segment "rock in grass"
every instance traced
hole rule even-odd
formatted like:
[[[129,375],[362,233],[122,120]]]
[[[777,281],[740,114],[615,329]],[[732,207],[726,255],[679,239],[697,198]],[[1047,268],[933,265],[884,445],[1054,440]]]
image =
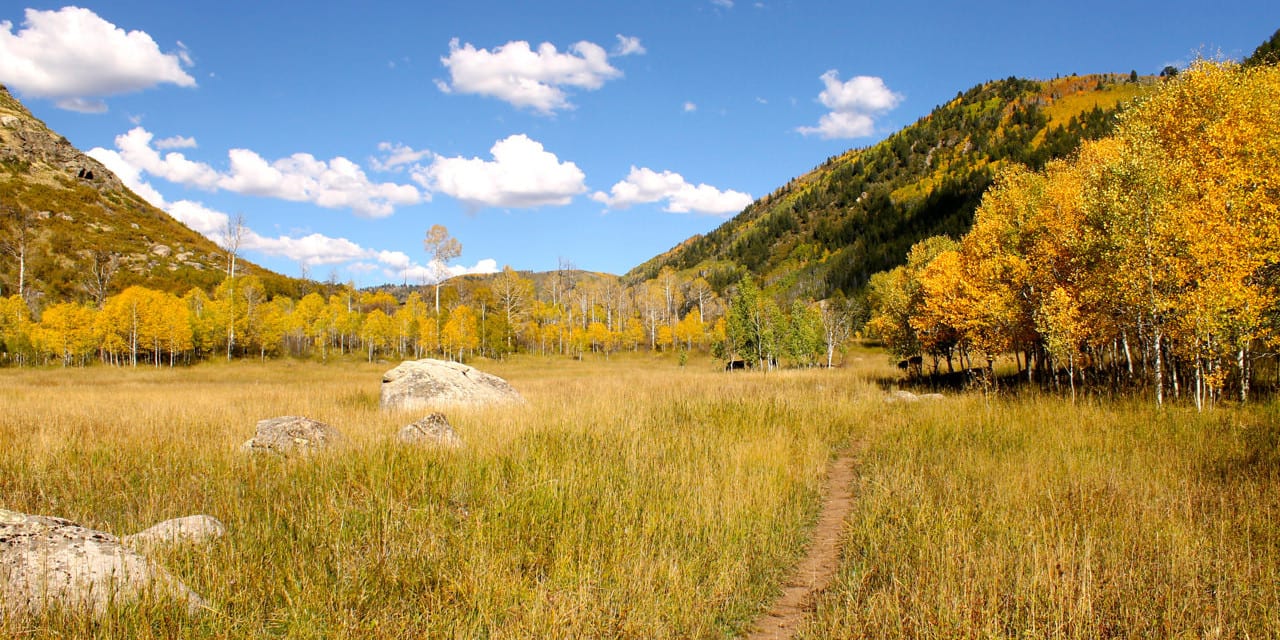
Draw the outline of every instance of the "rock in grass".
[[[0,605],[9,615],[38,614],[51,605],[103,613],[110,604],[124,604],[147,594],[156,597],[172,598],[184,603],[192,613],[204,605],[203,600],[177,579],[139,554],[125,547],[112,534],[87,528],[65,519],[0,510],[0,596]]]
[[[327,424],[304,417],[296,416],[282,416],[258,421],[254,437],[243,445],[243,449],[250,452],[268,452],[282,455],[307,454],[333,447],[345,440],[341,433]]]
[[[208,541],[225,535],[226,529],[222,522],[211,516],[203,515],[190,516],[163,521],[143,531],[121,538],[121,544],[136,549],[146,549],[158,546],[168,546],[182,544],[196,544]]]
[[[440,413],[432,413],[423,418],[404,427],[400,430],[397,437],[400,442],[413,445],[432,445],[450,448],[461,448],[463,443],[444,415]]]
[[[504,380],[464,364],[431,359],[404,362],[384,374],[381,387],[381,405],[383,409],[423,409],[440,406],[461,405],[482,405],[512,403],[522,403],[524,398]]]
[[[889,393],[884,400],[888,403],[913,403],[921,401],[929,401],[944,400],[946,396],[936,393],[931,393],[919,395],[903,390],[896,390]]]

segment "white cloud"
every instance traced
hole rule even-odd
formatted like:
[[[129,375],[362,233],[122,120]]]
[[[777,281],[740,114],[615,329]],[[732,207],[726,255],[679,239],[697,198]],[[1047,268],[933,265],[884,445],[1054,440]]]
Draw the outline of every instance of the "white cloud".
[[[562,54],[551,43],[542,43],[535,53],[527,41],[512,41],[493,50],[478,49],[469,43],[460,46],[457,38],[450,41],[450,54],[440,60],[449,70],[452,82],[437,81],[438,88],[447,93],[455,92],[496,97],[517,107],[528,108],[545,115],[572,107],[563,88],[594,90],[601,87],[605,81],[621,76],[621,72],[609,64],[607,51],[599,45],[584,41],[572,45]]]
[[[248,148],[228,150],[229,170],[223,173],[204,163],[190,160],[183,153],[172,151],[161,155],[156,149],[161,143],[152,144],[153,134],[139,126],[115,138],[119,158],[133,168],[174,183],[210,190],[226,190],[241,194],[310,203],[326,208],[347,208],[364,217],[384,217],[394,212],[395,207],[416,204],[429,197],[412,185],[371,182],[359,166],[340,155],[326,162],[306,153],[298,153],[270,162]],[[172,144],[174,140],[194,143],[194,139],[178,137],[166,139]]]
[[[241,244],[242,249],[286,258],[308,266],[356,262],[347,266],[349,271],[370,272],[380,269],[389,280],[404,280],[412,282],[433,282],[439,277],[445,278],[468,273],[494,273],[498,269],[494,259],[483,259],[470,267],[458,265],[451,266],[430,262],[424,266],[413,261],[410,256],[400,251],[369,249],[345,238],[337,238],[316,233],[298,237],[284,236],[268,237],[247,228]],[[184,200],[168,203],[151,185],[140,179],[140,170],[125,160],[117,151],[94,147],[87,154],[101,162],[121,179],[126,186],[155,206],[164,210],[177,220],[217,243],[227,227],[230,216],[194,201]],[[375,260],[380,266],[362,261]]]
[[[821,117],[817,127],[800,127],[796,130],[805,135],[817,134],[826,139],[862,137],[874,133],[874,117],[895,108],[902,101],[902,96],[891,91],[880,77],[857,76],[846,82],[840,82],[838,70],[829,70],[820,77],[826,88],[819,94],[819,101],[831,111]]]
[[[197,148],[197,141],[192,137],[185,137],[180,135],[176,135],[171,137],[156,140],[154,146],[158,149],[164,150],[184,148]]]
[[[637,168],[632,166],[628,176],[614,185],[608,194],[598,191],[591,195],[592,199],[614,209],[624,209],[636,204],[657,202],[666,199],[665,211],[676,213],[687,213],[692,212],[715,215],[724,215],[739,212],[754,200],[749,194],[731,190],[722,191],[712,186],[700,183],[696,186],[687,182],[680,174],[669,171],[659,173],[647,168]]]
[[[727,9],[733,8],[734,4],[734,0],[711,0],[711,3],[716,6]]]
[[[207,208],[203,204],[188,200],[181,200],[165,207],[166,211],[173,217],[187,226],[207,237],[216,241],[227,227],[229,219],[227,214]]]
[[[485,207],[520,208],[568,204],[575,195],[586,191],[584,174],[572,161],[561,162],[556,155],[545,150],[543,145],[522,134],[516,134],[497,142],[491,147],[492,162],[478,158],[436,157],[429,166],[416,168],[413,178],[427,189],[444,193],[463,202],[473,209]]]
[[[246,250],[255,250],[268,255],[282,256],[306,265],[336,264],[368,258],[375,253],[345,238],[335,238],[316,233],[296,238],[287,236],[265,237],[251,231],[246,236],[242,245]]]
[[[415,150],[408,146],[401,143],[380,142],[378,146],[378,150],[386,153],[383,158],[370,158],[370,165],[374,170],[386,172],[399,171],[406,167],[432,155],[429,150]]]
[[[613,56],[641,55],[647,53],[646,49],[641,43],[639,37],[625,36],[621,34],[615,34],[618,42],[613,51]]]
[[[164,83],[193,88],[197,82],[182,68],[191,64],[189,55],[181,44],[178,53],[162,53],[150,35],[141,31],[125,31],[87,9],[69,6],[56,11],[25,10],[23,28],[14,34],[12,22],[0,20],[0,81],[24,94],[57,100],[58,107],[79,111],[97,112],[106,111],[105,103],[90,98],[138,91]]]
[[[692,102],[685,102],[683,106],[683,111],[687,113],[696,112],[697,108],[696,104]]]

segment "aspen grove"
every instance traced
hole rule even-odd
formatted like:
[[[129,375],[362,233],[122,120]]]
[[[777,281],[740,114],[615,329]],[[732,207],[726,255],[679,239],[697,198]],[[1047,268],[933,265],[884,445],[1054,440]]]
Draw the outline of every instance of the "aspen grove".
[[[993,384],[995,359],[1012,355],[1021,376],[1074,393],[1079,386],[1149,388],[1157,405],[1172,395],[1191,398],[1201,408],[1229,395],[1248,401],[1257,361],[1272,355],[1280,340],[1277,291],[1280,275],[1280,70],[1274,66],[1241,67],[1233,63],[1200,61],[1124,111],[1113,136],[1085,143],[1071,159],[1051,162],[1040,172],[1016,164],[1004,167],[977,210],[973,227],[957,242],[941,236],[914,245],[905,265],[874,275],[868,292],[874,315],[869,325],[896,355],[931,357],[934,371],[960,366],[981,371],[981,378]]]

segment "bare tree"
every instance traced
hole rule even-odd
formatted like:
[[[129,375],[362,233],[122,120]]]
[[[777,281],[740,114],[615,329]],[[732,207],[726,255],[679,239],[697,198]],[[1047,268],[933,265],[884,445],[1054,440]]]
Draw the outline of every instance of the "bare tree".
[[[462,245],[458,240],[450,236],[447,229],[444,225],[436,224],[429,229],[424,240],[424,250],[431,255],[433,268],[437,270],[435,282],[435,311],[438,317],[440,311],[439,304],[439,297],[440,287],[447,274],[446,266],[448,262],[460,256],[462,251]]]
[[[12,256],[18,263],[18,273],[17,292],[20,299],[26,300],[25,280],[26,276],[26,262],[35,216],[29,209],[20,205],[0,204],[0,221],[7,227],[6,232],[0,239],[0,250]]]
[[[93,298],[97,307],[102,308],[109,293],[111,283],[120,266],[120,257],[118,253],[99,249],[92,249],[89,253],[88,267],[85,273],[80,286],[87,294]]]
[[[857,329],[861,323],[865,308],[858,300],[845,299],[840,293],[833,297],[819,302],[823,327],[823,334],[827,355],[827,368],[833,367],[834,351],[841,349]]]
[[[235,282],[236,264],[240,248],[247,231],[242,214],[238,214],[233,218],[229,218],[223,231],[220,244],[226,253],[227,263],[228,294],[227,299],[228,308],[227,345],[227,360],[231,361],[235,340],[235,293],[234,288]]]
[[[223,248],[227,263],[227,278],[233,278],[235,273],[238,254],[247,231],[243,215],[238,213],[234,218],[228,218],[219,240],[219,245]]]

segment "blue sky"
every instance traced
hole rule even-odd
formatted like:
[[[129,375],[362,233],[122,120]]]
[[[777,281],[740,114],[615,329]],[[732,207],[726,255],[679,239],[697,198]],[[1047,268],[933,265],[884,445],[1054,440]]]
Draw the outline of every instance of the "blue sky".
[[[423,235],[432,224],[444,224],[464,248],[451,270],[554,269],[562,258],[584,269],[621,273],[694,234],[710,231],[750,202],[848,148],[871,145],[977,83],[1010,76],[1046,78],[1078,72],[1156,73],[1167,64],[1184,65],[1200,52],[1240,59],[1280,27],[1280,2],[903,3],[693,0],[626,3],[595,0],[532,2],[176,2],[116,0],[78,4],[32,3],[0,10],[0,79],[46,124],[111,167],[148,199],[206,235],[218,236],[229,216],[243,216],[245,257],[283,273],[369,284],[430,281],[444,272],[422,248]]]

